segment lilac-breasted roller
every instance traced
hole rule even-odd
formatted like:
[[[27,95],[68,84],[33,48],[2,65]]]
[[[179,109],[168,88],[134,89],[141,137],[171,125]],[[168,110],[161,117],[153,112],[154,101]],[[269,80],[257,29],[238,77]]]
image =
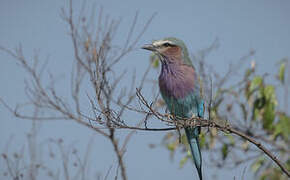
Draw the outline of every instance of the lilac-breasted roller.
[[[147,50],[152,51],[157,54],[162,65],[161,68],[161,72],[159,76],[159,86],[161,94],[171,114],[173,114],[178,121],[178,117],[184,118],[199,117],[203,117],[204,111],[204,102],[201,96],[200,84],[194,67],[189,57],[187,49],[185,45],[181,40],[171,37],[160,40],[154,41],[152,42],[154,43],[143,46],[142,48]],[[200,149],[199,142],[200,127],[192,128],[188,127],[184,129],[190,146],[193,161],[197,169],[200,180],[202,180],[202,161]]]

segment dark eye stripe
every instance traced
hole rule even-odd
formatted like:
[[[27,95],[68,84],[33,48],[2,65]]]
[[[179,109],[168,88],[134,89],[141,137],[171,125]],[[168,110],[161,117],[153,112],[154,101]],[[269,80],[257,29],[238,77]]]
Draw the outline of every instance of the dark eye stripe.
[[[164,47],[168,47],[171,46],[171,47],[175,45],[168,43],[164,43],[163,45]]]

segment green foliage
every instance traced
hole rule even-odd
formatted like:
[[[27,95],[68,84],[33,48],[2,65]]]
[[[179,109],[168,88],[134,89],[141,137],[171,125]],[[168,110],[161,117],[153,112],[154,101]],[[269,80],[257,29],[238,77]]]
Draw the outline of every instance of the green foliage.
[[[200,147],[203,148],[206,146],[206,138],[204,133],[201,133],[199,137],[199,139]]]
[[[222,154],[222,158],[224,161],[227,157],[229,151],[229,147],[228,144],[223,144],[221,152]]]
[[[280,136],[286,140],[287,141],[289,140],[290,132],[290,117],[288,116],[284,113],[280,113],[279,115],[279,119],[277,123],[275,125],[274,133],[273,135],[275,139],[279,136]]]
[[[182,158],[179,163],[179,167],[182,168],[191,157],[190,151],[187,151],[187,155]]]
[[[153,68],[158,68],[159,66],[159,60],[158,56],[154,53],[153,52],[150,56],[150,61]]]
[[[258,90],[259,90],[259,89],[263,84],[263,78],[260,76],[255,76],[250,82],[249,90],[248,91],[247,96],[248,100],[249,98],[252,94]]]
[[[251,80],[250,81],[250,85],[248,89],[246,89],[246,94],[249,106],[250,104],[250,107],[253,101],[252,112],[252,120],[257,120],[259,119],[262,123],[264,129],[268,131],[274,130],[273,129],[273,123],[275,119],[276,115],[276,110],[277,102],[275,88],[273,85],[265,84],[262,76],[256,76]]]
[[[284,84],[285,78],[285,74],[286,62],[288,61],[282,61],[282,63],[280,65],[278,76],[278,77],[282,84]]]

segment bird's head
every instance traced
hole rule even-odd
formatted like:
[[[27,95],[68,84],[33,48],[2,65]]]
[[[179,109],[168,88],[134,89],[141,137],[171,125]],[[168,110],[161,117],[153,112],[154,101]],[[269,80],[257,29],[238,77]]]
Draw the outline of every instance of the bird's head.
[[[156,53],[161,61],[174,61],[179,62],[190,65],[191,63],[190,59],[189,58],[187,49],[183,41],[176,38],[170,37],[169,38],[165,38],[160,40],[156,40],[151,43],[153,44],[148,44],[143,46],[142,49],[148,50],[153,52]]]

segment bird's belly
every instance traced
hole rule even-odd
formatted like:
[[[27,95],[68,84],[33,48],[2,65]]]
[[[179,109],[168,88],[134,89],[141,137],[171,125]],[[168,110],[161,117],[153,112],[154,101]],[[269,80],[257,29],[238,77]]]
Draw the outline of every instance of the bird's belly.
[[[161,93],[164,100],[165,100],[168,110],[173,114],[180,117],[187,118],[192,117],[193,114],[197,115],[197,101],[194,95],[190,95],[186,96],[183,98],[176,98],[173,96],[167,96]]]

